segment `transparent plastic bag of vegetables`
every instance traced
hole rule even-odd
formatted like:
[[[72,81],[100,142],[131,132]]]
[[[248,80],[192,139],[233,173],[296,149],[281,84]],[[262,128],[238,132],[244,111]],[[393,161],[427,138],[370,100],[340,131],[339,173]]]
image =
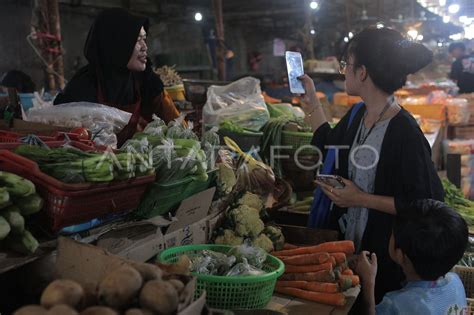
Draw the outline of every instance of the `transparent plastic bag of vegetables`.
[[[167,131],[168,128],[163,120],[154,114],[153,115],[152,117],[153,121],[148,124],[147,125],[143,131],[144,134],[155,136],[158,136],[162,138],[165,138]]]
[[[265,274],[265,271],[261,270],[261,269],[254,266],[250,263],[248,261],[246,258],[242,258],[242,262],[238,263],[227,272],[226,276],[252,276],[261,275]]]
[[[201,252],[201,255],[195,257],[192,261],[192,271],[195,272],[201,273],[200,271],[206,272],[213,275],[225,275],[232,267],[236,262],[236,257],[227,255],[222,253],[209,250],[205,250]]]
[[[228,147],[239,155],[239,158],[236,169],[237,183],[238,189],[246,190],[261,195],[265,195],[270,193],[274,190],[275,184],[275,176],[271,167],[256,159],[249,154],[243,152],[237,144],[231,139],[227,137],[224,137],[224,141]]]
[[[201,146],[205,153],[207,158],[207,168],[211,170],[216,168],[217,153],[218,153],[220,146],[220,139],[218,133],[217,134],[218,128],[214,127],[204,133],[201,142]]]
[[[125,142],[120,149],[120,151],[124,152],[137,153],[146,154],[149,152],[150,146],[148,139],[148,138],[144,137],[143,139],[130,139]]]
[[[191,139],[198,140],[198,139],[197,135],[193,132],[193,127],[194,127],[192,122],[187,123],[187,125],[184,121],[185,117],[185,114],[181,114],[179,117],[169,123],[168,126],[167,134],[166,134],[168,138],[177,139]]]
[[[217,156],[218,156],[216,165],[217,171],[217,186],[218,192],[222,195],[230,195],[237,183],[236,171],[235,166],[234,159],[231,152],[228,150],[222,149],[218,151]]]
[[[166,139],[161,141],[163,142],[152,149],[151,154],[153,166],[157,173],[164,166],[171,167],[171,161],[176,158],[176,153],[174,149],[174,143],[172,139]]]
[[[244,262],[245,258],[251,266],[261,269],[263,266],[267,258],[267,254],[266,251],[259,247],[253,247],[248,239],[242,245],[236,246],[231,249],[228,254],[236,257],[237,262]]]

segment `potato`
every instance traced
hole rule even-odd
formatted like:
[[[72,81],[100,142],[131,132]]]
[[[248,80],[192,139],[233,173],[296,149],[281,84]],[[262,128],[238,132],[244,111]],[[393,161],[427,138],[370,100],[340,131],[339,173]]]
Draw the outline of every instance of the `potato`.
[[[143,282],[151,281],[152,280],[161,280],[162,276],[162,272],[160,268],[157,266],[152,264],[144,263],[132,263],[131,266],[139,272],[143,280]]]
[[[94,306],[99,304],[97,291],[97,287],[91,284],[89,285],[85,285],[84,288],[84,296],[83,301],[81,305],[81,310],[89,307]]]
[[[80,315],[118,315],[118,313],[114,310],[108,307],[102,306],[92,306],[94,307],[90,307],[81,312]]]
[[[64,304],[62,305],[57,305],[48,310],[46,314],[49,315],[78,315],[78,312],[69,306]]]
[[[184,288],[184,283],[179,280],[174,279],[172,279],[166,282],[171,283],[179,294]]]
[[[145,308],[163,315],[171,314],[177,311],[179,300],[178,294],[176,290],[172,284],[168,282],[154,280],[146,283],[143,288],[140,294],[140,305]]]
[[[76,308],[81,302],[84,296],[84,292],[82,287],[77,283],[71,280],[61,279],[60,280],[56,280],[50,283],[43,292],[41,298],[41,305],[48,309],[52,307],[52,306],[64,304]]]
[[[130,305],[138,295],[143,282],[142,278],[139,272],[130,266],[123,266],[110,273],[103,279],[99,285],[98,290],[99,301],[101,304],[109,306],[116,309],[123,309]]]
[[[130,309],[125,312],[125,315],[153,315],[153,312],[149,311],[150,310],[134,308],[132,309]]]
[[[41,306],[39,305],[29,305],[21,308],[16,311],[15,311],[13,315],[45,315],[47,314],[47,310]]]

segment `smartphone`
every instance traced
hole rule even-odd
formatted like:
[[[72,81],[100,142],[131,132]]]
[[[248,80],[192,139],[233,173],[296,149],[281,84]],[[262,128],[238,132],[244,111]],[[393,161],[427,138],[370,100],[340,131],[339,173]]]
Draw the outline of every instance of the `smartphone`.
[[[301,54],[298,52],[285,51],[285,55],[287,68],[289,84],[291,93],[298,94],[304,94],[305,92],[302,81],[298,80],[298,77],[304,75],[303,63]]]
[[[341,178],[339,176],[333,175],[322,175],[322,174],[316,176],[316,180],[317,180],[331,186],[332,187],[337,189],[341,189],[345,187],[345,185]]]

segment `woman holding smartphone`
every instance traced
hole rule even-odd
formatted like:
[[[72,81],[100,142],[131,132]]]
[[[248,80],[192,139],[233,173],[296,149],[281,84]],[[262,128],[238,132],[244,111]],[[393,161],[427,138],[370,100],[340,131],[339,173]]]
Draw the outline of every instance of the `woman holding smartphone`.
[[[408,206],[411,201],[423,198],[443,200],[444,191],[431,159],[431,149],[421,130],[413,117],[398,104],[392,94],[404,85],[408,75],[416,72],[430,63],[432,59],[432,52],[422,45],[405,39],[399,32],[386,28],[367,28],[355,36],[347,45],[341,63],[341,73],[345,74],[346,90],[349,95],[360,96],[365,104],[357,111],[351,124],[348,127],[349,113],[332,129],[328,123],[321,105],[316,95],[313,81],[306,75],[301,77],[306,92],[302,107],[306,114],[306,119],[314,131],[313,144],[326,154],[328,146],[339,146],[339,151],[336,157],[336,175],[340,176],[344,184],[344,188],[337,188],[322,182],[318,182],[322,190],[333,201],[333,207],[330,213],[329,227],[340,231],[342,237],[354,241],[357,251],[366,250],[377,254],[379,265],[375,287],[376,300],[377,304],[386,292],[399,289],[403,280],[403,272],[389,257],[388,248],[393,218],[398,213],[410,210]]]

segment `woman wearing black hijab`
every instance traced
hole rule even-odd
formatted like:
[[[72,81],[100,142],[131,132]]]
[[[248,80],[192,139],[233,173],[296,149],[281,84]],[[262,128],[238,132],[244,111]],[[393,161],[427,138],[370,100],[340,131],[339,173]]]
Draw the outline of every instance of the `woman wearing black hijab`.
[[[148,31],[149,22],[147,18],[133,15],[122,9],[115,8],[102,11],[91,27],[85,44],[84,53],[89,64],[79,70],[69,82],[63,92],[56,97],[54,104],[84,101],[105,104],[132,113],[129,123],[117,136],[119,146],[132,136],[137,130],[141,130],[151,120],[154,113],[166,122],[178,117],[179,113],[168,94],[164,91],[163,84],[158,75],[153,72],[150,61],[147,57],[146,32]]]

